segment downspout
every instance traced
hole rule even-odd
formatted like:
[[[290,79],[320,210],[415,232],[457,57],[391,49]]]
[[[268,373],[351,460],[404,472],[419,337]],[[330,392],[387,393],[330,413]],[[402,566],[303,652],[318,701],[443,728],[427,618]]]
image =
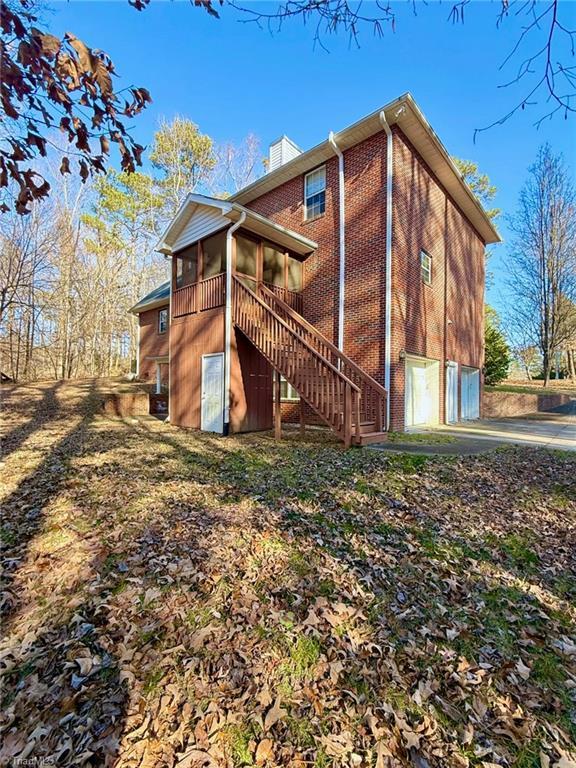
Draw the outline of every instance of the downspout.
[[[344,157],[343,153],[337,145],[334,137],[334,133],[330,132],[328,140],[338,158],[339,194],[339,281],[338,304],[338,335],[337,346],[340,351],[344,352],[344,321],[345,299],[345,268],[346,264],[345,255],[345,186],[344,163]]]
[[[385,112],[381,111],[379,117],[382,126],[387,138],[386,153],[386,168],[387,172],[386,185],[386,231],[385,254],[385,359],[384,386],[387,391],[386,406],[386,429],[390,430],[390,400],[391,364],[391,319],[392,309],[391,305],[392,299],[392,197],[393,191],[392,187],[393,181],[393,138],[391,129],[386,119]]]
[[[168,408],[167,423],[171,423],[170,413],[171,409],[171,369],[172,365],[171,346],[172,330],[171,332],[172,320],[172,302],[173,284],[174,262],[173,253],[170,254],[169,283],[169,297],[168,320],[168,402]]]
[[[224,406],[223,435],[228,435],[230,430],[231,366],[231,345],[232,323],[232,235],[244,222],[246,218],[246,212],[242,211],[237,222],[230,227],[227,231],[226,240],[226,275],[225,298],[225,351],[224,392]]]
[[[136,363],[136,379],[138,379],[140,374],[140,355],[141,333],[140,318],[140,314],[138,314],[138,322],[137,343],[137,347],[136,354],[137,352]]]

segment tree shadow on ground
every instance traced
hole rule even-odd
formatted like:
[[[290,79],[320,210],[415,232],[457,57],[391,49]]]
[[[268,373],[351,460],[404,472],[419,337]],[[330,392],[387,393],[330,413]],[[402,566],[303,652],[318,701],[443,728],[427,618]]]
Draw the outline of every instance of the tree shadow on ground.
[[[57,394],[63,382],[59,381],[52,385],[42,388],[42,397],[39,403],[34,402],[18,409],[22,413],[27,416],[28,420],[25,425],[18,424],[1,437],[1,454],[2,460],[6,460],[10,454],[19,449],[26,439],[42,428],[46,424],[54,420],[58,416],[59,406]],[[21,398],[16,397],[19,388],[11,388],[8,392],[4,387],[1,393],[2,408],[10,414],[14,416],[14,410],[18,408],[17,404],[22,402]]]
[[[60,763],[68,764],[86,748],[98,764],[147,760],[153,765],[169,765],[192,744],[207,750],[202,729],[215,729],[222,741],[222,765],[232,764],[241,744],[259,735],[260,695],[280,696],[289,715],[274,727],[277,764],[293,764],[295,749],[309,761],[322,752],[324,736],[359,727],[370,710],[406,765],[413,757],[381,703],[400,711],[414,730],[432,715],[437,730],[422,742],[420,753],[434,765],[444,765],[449,748],[436,760],[428,749],[461,743],[474,696],[492,696],[477,727],[483,739],[497,728],[526,728],[524,736],[512,730],[515,739],[539,738],[535,723],[560,722],[564,710],[555,651],[535,638],[560,635],[562,617],[554,614],[553,579],[539,573],[527,540],[511,540],[527,498],[559,484],[527,466],[512,480],[510,455],[448,462],[343,450],[313,433],[314,442],[301,443],[294,435],[280,445],[265,435],[223,439],[172,428],[147,420],[90,419],[82,425],[81,451],[70,434],[57,447],[60,478],[50,491],[43,489],[39,467],[30,480],[46,504],[57,495],[66,496],[70,526],[84,535],[85,548],[79,545],[75,572],[54,585],[66,607],[61,616],[35,616],[35,641],[15,647],[10,679],[17,686],[11,739],[31,732],[48,710],[33,694],[39,687],[56,716],[53,731],[35,746],[34,755],[53,755],[65,746]],[[532,720],[511,716],[528,691],[538,691],[542,701]],[[507,682],[519,653],[532,664],[537,680]],[[550,538],[553,559],[562,527],[558,501],[556,522],[540,515],[537,521]],[[494,670],[477,685],[482,663]],[[331,687],[328,682],[336,663],[343,665]],[[524,488],[511,507],[512,486]],[[360,750],[374,738],[358,735]],[[509,757],[519,753],[512,740]],[[32,588],[26,598],[38,599]]]

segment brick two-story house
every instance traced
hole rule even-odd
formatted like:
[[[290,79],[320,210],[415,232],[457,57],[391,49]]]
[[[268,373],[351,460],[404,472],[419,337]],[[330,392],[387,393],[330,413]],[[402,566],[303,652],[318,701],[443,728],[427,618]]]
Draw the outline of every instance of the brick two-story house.
[[[159,243],[159,250],[172,260],[171,282],[137,304],[141,330],[139,373],[150,376],[165,363],[169,373],[170,420],[174,424],[225,433],[270,428],[280,418],[327,423],[346,444],[361,444],[385,438],[386,429],[397,430],[479,416],[481,372],[483,366],[485,245],[500,240],[497,232],[409,93],[304,152],[284,136],[270,147],[269,172],[225,201],[190,194]]]

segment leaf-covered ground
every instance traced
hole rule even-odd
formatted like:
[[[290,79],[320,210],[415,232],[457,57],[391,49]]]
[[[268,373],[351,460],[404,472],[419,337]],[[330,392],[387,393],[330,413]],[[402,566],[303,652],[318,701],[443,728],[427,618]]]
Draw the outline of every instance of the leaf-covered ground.
[[[576,457],[533,449],[508,449],[474,457],[428,459],[363,450],[346,451],[316,432],[302,443],[295,432],[279,444],[266,435],[222,439],[171,427],[152,419],[111,419],[98,415],[98,385],[88,381],[74,384],[44,384],[4,389],[2,494],[3,612],[2,676],[1,765],[18,758],[51,757],[56,765],[151,766],[357,766],[395,767],[508,766],[545,768],[574,766],[576,733]]]

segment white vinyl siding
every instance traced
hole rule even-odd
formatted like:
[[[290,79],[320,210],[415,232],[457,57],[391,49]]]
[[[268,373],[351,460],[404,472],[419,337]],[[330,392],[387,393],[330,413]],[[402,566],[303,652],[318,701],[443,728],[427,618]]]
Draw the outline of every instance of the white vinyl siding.
[[[209,208],[201,207],[192,215],[179,235],[172,248],[173,251],[177,251],[219,230],[231,223],[227,218],[223,216],[220,210],[216,210]]]
[[[288,137],[284,136],[270,145],[269,152],[269,171],[273,171],[294,158],[301,154],[301,151]]]

